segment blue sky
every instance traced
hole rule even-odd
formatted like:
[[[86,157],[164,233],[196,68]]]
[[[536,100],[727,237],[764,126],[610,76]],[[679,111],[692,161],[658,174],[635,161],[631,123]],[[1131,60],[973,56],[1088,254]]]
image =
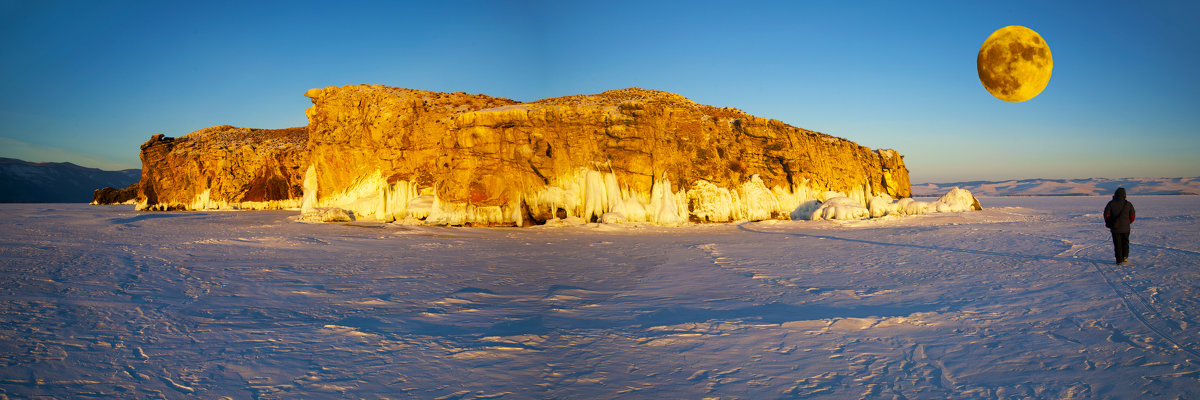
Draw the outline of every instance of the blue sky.
[[[108,169],[139,167],[138,146],[156,132],[178,137],[213,124],[273,129],[305,125],[304,109],[312,104],[302,94],[311,87],[366,83],[431,90],[481,93],[526,101],[635,86],[676,92],[704,104],[737,107],[749,113],[849,139],[873,148],[895,148],[903,154],[914,182],[1047,178],[1200,176],[1200,76],[1194,73],[1200,60],[1200,2],[923,2],[916,6],[899,2],[562,2],[550,1],[346,2],[0,1],[0,133],[0,156],[37,161],[66,161]],[[993,30],[1019,24],[1040,32],[1052,49],[1055,71],[1043,94],[1025,103],[1007,103],[991,97],[979,82],[974,62],[981,43]]]

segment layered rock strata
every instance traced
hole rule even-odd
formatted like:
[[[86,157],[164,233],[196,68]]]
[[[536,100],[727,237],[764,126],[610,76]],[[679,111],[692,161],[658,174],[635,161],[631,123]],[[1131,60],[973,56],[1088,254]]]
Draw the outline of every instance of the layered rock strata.
[[[141,146],[142,176],[137,186],[138,210],[269,209],[299,208],[302,195],[303,167],[306,163],[307,128],[301,127],[275,130],[242,128],[225,125],[206,128],[175,139],[157,133]]]
[[[910,195],[908,172],[900,155],[895,150],[873,150],[847,140],[787,125],[779,121],[752,116],[737,109],[702,105],[672,93],[634,88],[548,99],[527,103],[481,95],[432,92],[372,85],[355,85],[308,90],[313,106],[306,111],[309,121],[302,208],[314,216],[336,209],[348,210],[356,219],[422,219],[429,224],[529,225],[569,216],[591,221],[602,218],[673,225],[689,220],[711,222],[783,218],[834,193],[864,205],[878,194],[900,199]],[[237,193],[236,185],[224,185],[223,197]],[[196,201],[195,192],[172,199]]]

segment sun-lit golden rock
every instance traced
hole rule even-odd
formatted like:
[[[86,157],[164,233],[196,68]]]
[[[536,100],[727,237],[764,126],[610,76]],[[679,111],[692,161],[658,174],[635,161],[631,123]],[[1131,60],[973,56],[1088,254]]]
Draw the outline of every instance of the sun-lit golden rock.
[[[370,85],[310,89],[309,127],[278,130],[259,130],[226,126],[207,128],[176,139],[157,134],[142,146],[143,176],[138,185],[139,210],[299,208],[305,221],[361,219],[390,221],[400,219],[450,225],[529,225],[557,219],[651,222],[667,226],[692,221],[756,220],[810,214],[815,201],[841,195],[864,205],[877,194],[897,198],[910,196],[908,174],[901,156],[893,150],[872,150],[849,141],[749,115],[736,109],[701,105],[673,93],[634,88],[523,103],[484,95],[432,92]]]
[[[443,93],[369,85],[355,85],[308,90],[313,106],[306,111],[309,121],[305,194],[305,209],[340,208],[352,211],[356,219],[425,219],[426,223],[499,225],[540,223],[564,214],[588,220],[612,212],[629,221],[646,221],[669,225],[688,220],[726,221],[744,219],[785,218],[793,209],[827,191],[837,191],[864,204],[877,193],[897,198],[910,196],[908,173],[901,156],[893,150],[873,150],[847,140],[790,126],[779,121],[752,116],[734,108],[701,105],[675,93],[632,88],[523,103],[508,99],[460,93]]]
[[[138,185],[138,210],[259,209],[299,208],[300,204],[307,133],[305,127],[272,130],[241,128],[226,125],[206,128],[178,138],[167,137],[158,133],[141,146],[142,177]]]

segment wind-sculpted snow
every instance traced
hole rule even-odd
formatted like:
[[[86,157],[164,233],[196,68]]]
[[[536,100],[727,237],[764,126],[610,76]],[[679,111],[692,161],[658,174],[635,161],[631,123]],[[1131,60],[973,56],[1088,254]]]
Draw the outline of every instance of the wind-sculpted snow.
[[[0,398],[377,398],[464,399],[585,398],[591,399],[744,398],[1200,398],[1200,231],[1195,229],[1200,200],[1193,196],[1132,197],[1142,214],[1134,225],[1131,264],[1111,266],[1111,245],[1098,213],[1104,202],[1091,198],[985,198],[986,211],[844,221],[773,221],[664,228],[641,223],[517,229],[432,227],[368,222],[297,224],[292,211],[137,213],[129,206],[4,205],[0,234],[0,364]]]

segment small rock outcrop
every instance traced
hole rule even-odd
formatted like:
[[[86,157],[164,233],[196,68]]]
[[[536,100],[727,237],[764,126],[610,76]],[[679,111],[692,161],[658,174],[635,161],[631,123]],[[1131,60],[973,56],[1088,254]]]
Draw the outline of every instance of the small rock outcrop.
[[[141,146],[142,176],[137,185],[138,210],[257,209],[298,208],[303,195],[302,183],[306,152],[307,132],[305,127],[272,130],[243,128],[225,125],[206,128],[175,139],[157,133]]]
[[[123,188],[119,189],[108,187],[97,189],[93,192],[93,201],[89,204],[98,205],[131,204],[137,204],[139,183],[135,182]]]
[[[372,85],[354,85],[309,90],[313,106],[306,111],[309,121],[303,207],[306,211],[333,208],[349,210],[355,218],[380,220],[421,219],[430,224],[527,225],[565,217],[597,220],[601,217],[672,225],[687,221],[722,221],[784,218],[826,193],[832,190],[865,206],[868,200],[881,193],[897,199],[910,195],[908,172],[900,155],[895,150],[873,150],[850,141],[744,113],[733,108],[702,105],[674,93],[633,88],[595,94],[551,98],[528,103],[481,95],[433,92]]]

